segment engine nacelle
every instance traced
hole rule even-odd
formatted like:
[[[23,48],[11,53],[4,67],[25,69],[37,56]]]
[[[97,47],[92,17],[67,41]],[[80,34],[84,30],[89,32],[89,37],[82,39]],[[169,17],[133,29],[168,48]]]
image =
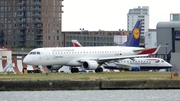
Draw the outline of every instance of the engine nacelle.
[[[140,67],[138,66],[133,66],[132,68],[131,66],[131,71],[140,71]]]
[[[90,60],[88,61],[83,62],[82,66],[86,69],[89,70],[95,70],[99,65],[97,62],[97,61]]]
[[[59,65],[50,65],[45,67],[49,70],[58,70],[63,66]]]

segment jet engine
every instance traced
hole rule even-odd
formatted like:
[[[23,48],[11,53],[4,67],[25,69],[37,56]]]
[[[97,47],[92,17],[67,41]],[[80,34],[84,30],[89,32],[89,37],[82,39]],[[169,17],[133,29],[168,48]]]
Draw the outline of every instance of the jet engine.
[[[97,69],[97,68],[99,65],[96,61],[91,60],[83,62],[82,66],[86,69],[89,70],[93,70]]]
[[[140,71],[140,67],[138,66],[133,66],[132,68],[131,66],[131,71]]]

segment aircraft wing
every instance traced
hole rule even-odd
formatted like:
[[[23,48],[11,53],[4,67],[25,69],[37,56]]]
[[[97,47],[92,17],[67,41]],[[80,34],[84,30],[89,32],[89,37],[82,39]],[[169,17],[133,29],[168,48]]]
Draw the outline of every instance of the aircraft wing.
[[[122,64],[118,62],[113,61],[115,62],[112,61],[110,62],[108,62],[104,63],[103,67],[107,69],[129,69],[130,70],[132,66],[128,64]]]
[[[101,63],[108,62],[114,60],[114,61],[118,60],[127,59],[127,58],[132,59],[136,57],[145,57],[150,55],[148,54],[144,54],[140,55],[136,55],[124,56],[108,57],[104,58],[100,58],[94,59],[96,58],[90,59],[80,59],[79,62],[83,62],[89,60],[93,60],[99,62],[97,63]]]
[[[149,56],[149,54],[143,54],[141,55],[136,55],[122,56],[111,57],[103,58],[98,58],[97,61],[105,61],[106,63],[106,61],[119,60],[130,58],[131,59],[137,57],[142,57]]]

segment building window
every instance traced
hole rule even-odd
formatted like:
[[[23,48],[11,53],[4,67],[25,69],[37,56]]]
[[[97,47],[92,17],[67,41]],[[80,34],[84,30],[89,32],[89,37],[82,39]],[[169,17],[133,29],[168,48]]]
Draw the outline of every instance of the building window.
[[[0,13],[1,17],[4,17],[4,13]]]
[[[4,7],[1,7],[1,11],[4,11]]]
[[[48,5],[48,0],[46,0],[46,5]]]
[[[30,22],[30,18],[27,18],[27,22]]]
[[[12,30],[8,30],[8,34],[12,34]]]
[[[0,18],[1,21],[0,22],[3,23],[4,23],[4,18]]]
[[[53,0],[53,4],[55,5],[55,0]]]
[[[8,24],[8,28],[10,28],[11,30],[12,24]]]
[[[180,20],[179,17],[180,19],[179,14],[173,14],[173,21],[179,21]]]
[[[35,45],[33,41],[31,44],[31,45]]]
[[[0,1],[1,6],[4,6],[4,1]]]
[[[8,7],[8,11],[12,10],[11,9],[11,7]]]
[[[27,12],[27,16],[30,16],[30,13],[32,12]]]
[[[7,24],[4,24],[4,28],[6,29],[7,28]]]
[[[25,38],[28,40],[30,40],[30,36],[29,35]]]
[[[16,42],[13,42],[13,45],[16,45]]]
[[[30,37],[33,39],[31,40],[34,40],[34,36]]]

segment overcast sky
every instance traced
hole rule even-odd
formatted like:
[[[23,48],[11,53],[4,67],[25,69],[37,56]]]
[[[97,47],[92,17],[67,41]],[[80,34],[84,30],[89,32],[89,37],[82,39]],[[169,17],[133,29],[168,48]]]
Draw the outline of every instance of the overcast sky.
[[[102,30],[109,31],[115,31],[119,29],[127,29],[127,14],[129,10],[129,9],[136,8],[139,6],[149,6],[149,18],[150,28],[156,28],[156,24],[160,21],[170,21],[170,13],[180,13],[180,1],[178,0],[64,0],[63,3],[64,7],[62,7],[62,8],[64,12],[62,15],[62,31],[81,31],[78,29],[83,28],[86,30],[92,31],[96,31],[100,29]]]

